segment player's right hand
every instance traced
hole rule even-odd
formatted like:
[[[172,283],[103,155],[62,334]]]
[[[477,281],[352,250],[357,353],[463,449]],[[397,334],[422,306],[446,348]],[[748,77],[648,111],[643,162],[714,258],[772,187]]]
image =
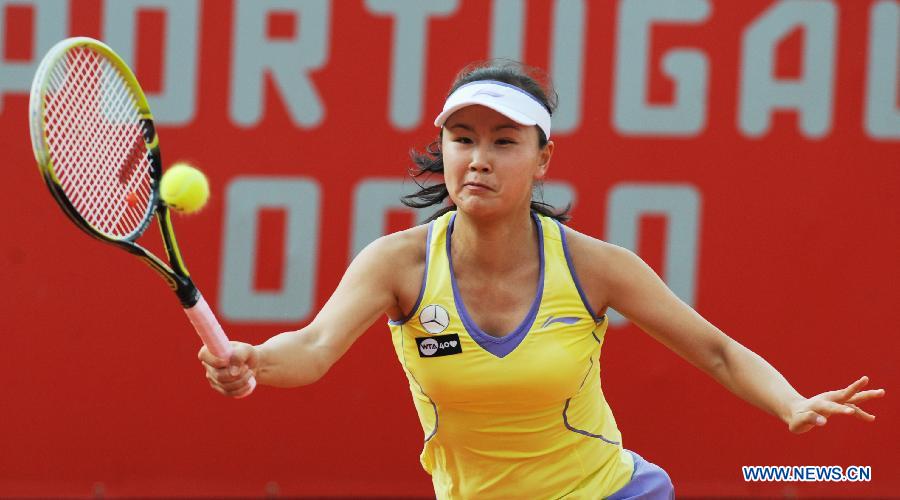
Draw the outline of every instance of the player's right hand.
[[[212,388],[226,396],[237,398],[247,395],[252,391],[251,376],[255,376],[259,363],[259,351],[255,346],[246,343],[231,341],[233,352],[229,360],[215,357],[204,345],[198,353],[198,357],[206,372],[206,376]]]

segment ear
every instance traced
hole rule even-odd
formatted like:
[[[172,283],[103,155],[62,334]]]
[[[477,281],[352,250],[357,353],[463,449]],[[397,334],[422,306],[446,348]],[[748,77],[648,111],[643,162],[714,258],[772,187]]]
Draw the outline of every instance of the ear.
[[[554,141],[549,141],[539,152],[538,163],[539,161],[538,167],[535,173],[535,180],[544,178],[549,168],[550,162],[555,146]]]

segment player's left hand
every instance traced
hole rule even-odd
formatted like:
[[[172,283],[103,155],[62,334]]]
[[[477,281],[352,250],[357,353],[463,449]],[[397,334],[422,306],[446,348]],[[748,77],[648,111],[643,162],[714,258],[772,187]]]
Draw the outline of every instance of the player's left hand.
[[[791,405],[790,414],[787,420],[790,431],[794,433],[804,433],[818,426],[824,426],[832,415],[852,415],[864,421],[871,422],[875,420],[875,416],[859,408],[858,404],[867,400],[884,396],[884,389],[870,390],[861,390],[869,383],[868,376],[864,376],[843,389],[825,392],[809,398],[799,400]]]

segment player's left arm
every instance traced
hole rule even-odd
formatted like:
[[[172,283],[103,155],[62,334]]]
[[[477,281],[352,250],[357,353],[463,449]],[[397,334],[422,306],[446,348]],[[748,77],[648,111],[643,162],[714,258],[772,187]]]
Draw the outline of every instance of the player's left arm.
[[[712,377],[739,397],[783,420],[792,432],[801,433],[822,425],[833,415],[854,415],[864,421],[873,421],[875,417],[858,407],[861,402],[885,395],[883,390],[862,390],[868,384],[868,377],[862,377],[845,388],[826,392],[807,398],[798,393],[780,373],[764,359],[725,334],[676,296],[644,261],[629,250],[574,233],[573,255],[577,252],[576,269],[586,271],[584,278],[591,280],[589,295],[595,303],[614,308],[651,336]]]

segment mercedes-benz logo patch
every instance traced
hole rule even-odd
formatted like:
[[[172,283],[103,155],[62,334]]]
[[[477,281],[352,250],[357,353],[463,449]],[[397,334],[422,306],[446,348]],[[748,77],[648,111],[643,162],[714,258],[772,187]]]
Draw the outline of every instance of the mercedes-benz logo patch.
[[[419,320],[421,325],[428,333],[435,334],[441,333],[449,326],[450,320],[448,311],[442,306],[436,304],[432,304],[425,307],[421,312],[419,316]]]

